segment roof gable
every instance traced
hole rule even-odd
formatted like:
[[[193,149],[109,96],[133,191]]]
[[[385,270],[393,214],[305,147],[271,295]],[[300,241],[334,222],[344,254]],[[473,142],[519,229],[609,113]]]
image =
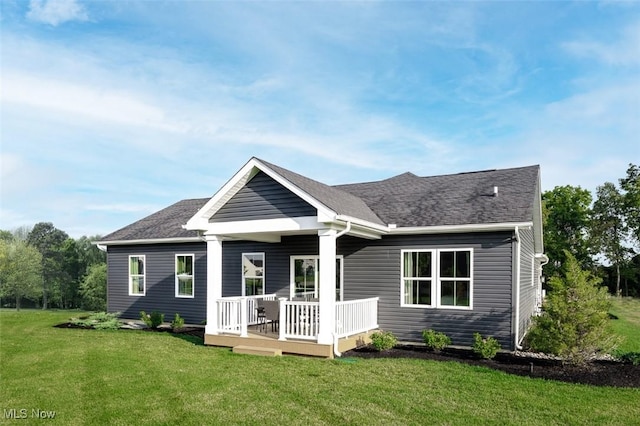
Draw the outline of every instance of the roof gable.
[[[315,208],[278,183],[266,174],[260,171],[253,177],[210,218],[208,222],[242,221],[260,219],[268,219],[294,217],[316,216],[317,212]]]
[[[319,182],[254,157],[228,181],[187,223],[187,229],[206,229],[208,221],[231,199],[255,176],[261,172],[267,175],[317,210],[318,221],[333,221],[339,216],[346,216],[379,227],[385,226],[385,224],[362,199],[352,194]]]

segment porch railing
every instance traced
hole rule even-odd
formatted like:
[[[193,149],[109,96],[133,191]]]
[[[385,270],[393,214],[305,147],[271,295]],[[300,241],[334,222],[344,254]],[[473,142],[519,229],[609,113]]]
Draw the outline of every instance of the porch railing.
[[[281,318],[284,322],[281,326],[281,333],[280,338],[289,338],[309,340],[316,340],[319,329],[319,302],[283,301],[280,306],[284,308],[284,315],[281,314]]]
[[[291,301],[280,299],[280,340],[292,339],[311,340],[317,340],[320,325],[319,320],[320,307],[319,302]],[[335,322],[334,337],[339,338],[345,337],[378,328],[378,298],[360,299],[335,303]],[[247,337],[247,326],[257,324],[257,300],[261,298],[267,300],[276,300],[276,294],[244,297],[226,297],[216,301],[218,309],[218,331],[222,333],[236,334]]]
[[[272,300],[277,299],[275,294],[263,295],[240,297],[227,297],[217,300],[218,324],[218,328],[219,332],[247,336],[247,326],[256,324],[258,323],[257,314],[257,299]],[[242,320],[246,317],[246,321]]]
[[[348,301],[336,302],[335,333],[335,337],[341,338],[378,328],[378,303],[379,297],[363,299]]]

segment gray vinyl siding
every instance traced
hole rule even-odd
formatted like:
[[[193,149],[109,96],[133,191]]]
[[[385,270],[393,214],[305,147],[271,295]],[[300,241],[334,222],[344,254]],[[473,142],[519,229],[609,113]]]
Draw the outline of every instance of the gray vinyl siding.
[[[509,232],[495,233],[384,237],[380,240],[367,240],[342,236],[337,243],[337,255],[344,255],[344,300],[379,297],[379,325],[383,329],[392,331],[400,340],[420,342],[422,330],[429,328],[444,332],[452,338],[455,345],[471,346],[473,332],[495,336],[506,350],[512,346],[512,307],[513,234]],[[401,265],[401,249],[426,249],[449,248],[472,248],[474,272],[473,281],[473,310],[463,310],[405,307],[400,307]],[[243,252],[264,252],[266,293],[276,293],[280,297],[289,297],[290,281],[290,257],[294,255],[317,255],[319,251],[318,236],[283,237],[281,243],[275,244],[239,241],[223,242],[223,296],[237,296],[241,294],[242,278],[241,260]]]
[[[344,237],[339,240],[339,252],[345,255],[344,274],[344,300],[380,297],[378,321],[381,329],[392,331],[401,341],[422,342],[421,331],[429,328],[445,333],[452,338],[454,345],[471,346],[474,332],[495,336],[505,348],[511,348],[512,318],[512,232],[489,233],[385,237],[376,242]],[[473,310],[463,310],[407,307],[400,307],[401,265],[401,249],[435,249],[440,248],[473,248]]]
[[[519,334],[519,338],[522,339],[530,325],[532,317],[536,310],[536,294],[537,290],[534,272],[534,242],[533,229],[520,229],[520,295]]]
[[[307,216],[317,216],[317,210],[263,172],[260,172],[255,176],[223,206],[219,210],[210,220],[210,222],[242,221],[264,219],[272,219]]]
[[[108,311],[113,312],[118,311],[122,313],[121,317],[128,319],[139,319],[139,313],[143,310],[147,312],[158,311],[165,314],[165,321],[170,322],[177,312],[183,317],[187,323],[198,324],[206,318],[206,257],[206,243],[201,243],[168,244],[109,246],[107,254],[108,262],[108,276],[107,301]],[[175,298],[175,254],[194,254],[194,298]],[[145,278],[146,294],[142,296],[129,296],[128,260],[130,255],[145,255]]]
[[[264,277],[266,294],[276,293],[278,297],[290,297],[290,257],[297,255],[319,255],[319,241],[316,235],[308,236],[283,237],[282,242],[277,244],[242,241],[223,241],[223,270],[223,286],[222,293],[223,297],[240,296],[242,291],[242,253],[250,253],[265,252]]]

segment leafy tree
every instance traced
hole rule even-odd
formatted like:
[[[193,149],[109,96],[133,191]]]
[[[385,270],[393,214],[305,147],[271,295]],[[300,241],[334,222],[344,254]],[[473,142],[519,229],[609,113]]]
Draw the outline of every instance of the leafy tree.
[[[545,252],[551,261],[544,267],[545,275],[549,277],[558,274],[562,265],[565,261],[565,251],[573,253],[581,266],[585,268],[591,267],[592,263],[589,240],[590,208],[592,198],[590,192],[579,187],[567,186],[557,186],[552,191],[547,191],[542,195],[544,224],[543,229],[544,234]]]
[[[107,266],[105,262],[101,264],[95,264],[91,266],[80,287],[80,293],[82,300],[82,308],[87,310],[100,311],[106,311],[106,296],[107,274]]]
[[[632,240],[635,242],[636,246],[640,247],[640,168],[636,165],[630,163],[627,172],[627,176],[619,181],[621,189],[624,191],[623,199],[624,213],[628,227],[630,228]]]
[[[20,309],[22,298],[35,299],[40,297],[42,289],[41,279],[42,257],[36,249],[27,245],[24,241],[19,240],[7,241],[0,239],[0,296],[4,297],[15,298],[16,310]]]
[[[14,238],[23,241],[27,241],[28,236],[32,229],[30,226],[29,226],[24,225],[14,229],[12,232]]]
[[[633,253],[625,244],[629,231],[625,221],[625,211],[624,198],[613,183],[608,182],[597,188],[597,197],[593,207],[593,222],[592,226],[595,243],[607,260],[609,260],[616,270],[616,294],[620,294],[620,290],[621,268]]]
[[[0,240],[7,241],[5,242],[10,242],[14,240],[14,235],[10,231],[4,230],[0,230]]]
[[[607,352],[613,349],[616,343],[608,328],[610,302],[606,290],[599,286],[600,280],[589,271],[582,269],[574,256],[566,251],[565,256],[566,260],[563,266],[563,276],[552,276],[549,282],[550,290],[544,304],[543,314],[535,318],[528,336],[528,343],[535,350],[562,356],[572,362],[581,363],[598,352]]]
[[[60,283],[65,279],[63,263],[64,261],[63,244],[70,237],[64,232],[54,227],[52,223],[48,222],[41,222],[36,224],[28,235],[27,239],[27,243],[38,250],[42,256],[42,291],[43,309],[47,309],[49,297],[51,290],[57,291]]]
[[[54,289],[55,293],[53,299],[58,305],[64,309],[78,307],[80,304],[79,288],[84,269],[81,273],[81,268],[77,244],[73,238],[67,238],[60,249],[61,255],[61,269],[58,276],[59,279]]]
[[[98,264],[106,263],[106,253],[100,250],[93,242],[101,239],[101,235],[89,236],[83,236],[76,240],[80,271],[80,275],[87,275],[91,266]]]

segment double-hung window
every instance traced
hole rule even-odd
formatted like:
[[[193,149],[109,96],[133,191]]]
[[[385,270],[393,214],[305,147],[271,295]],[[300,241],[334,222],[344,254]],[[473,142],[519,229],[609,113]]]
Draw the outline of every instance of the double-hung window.
[[[242,295],[245,296],[261,295],[265,294],[265,253],[243,253],[242,258],[243,282]]]
[[[145,286],[145,255],[129,255],[129,295],[134,296],[144,296],[146,291]]]
[[[472,309],[472,263],[473,254],[472,249],[443,249],[423,250],[401,250],[401,305],[406,306],[445,308]]]
[[[464,250],[446,251],[439,251],[439,291],[440,295],[439,304],[443,307],[454,307],[469,308],[471,300],[471,250]]]
[[[194,298],[194,254],[177,254],[175,260],[175,297]]]
[[[406,305],[416,305],[431,306],[433,301],[433,277],[434,273],[433,262],[433,251],[402,251],[402,283],[404,291],[404,298],[403,303]]]

